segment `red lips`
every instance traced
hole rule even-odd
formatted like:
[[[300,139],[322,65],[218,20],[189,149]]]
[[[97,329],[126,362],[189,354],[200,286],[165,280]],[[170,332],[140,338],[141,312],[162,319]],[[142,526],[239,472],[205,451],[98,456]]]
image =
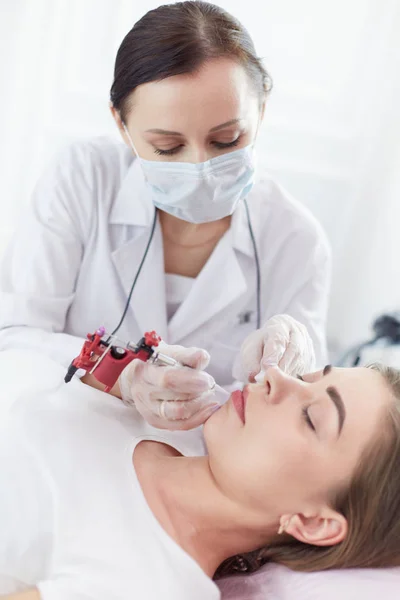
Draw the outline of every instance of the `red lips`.
[[[245,421],[245,407],[246,401],[248,394],[247,385],[243,391],[238,390],[234,391],[231,395],[232,404],[233,404],[240,418],[244,425]]]

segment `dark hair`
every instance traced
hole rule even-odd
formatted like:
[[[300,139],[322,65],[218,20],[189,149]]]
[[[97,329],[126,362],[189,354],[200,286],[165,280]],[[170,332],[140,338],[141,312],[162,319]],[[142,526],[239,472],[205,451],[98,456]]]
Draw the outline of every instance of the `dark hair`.
[[[266,547],[246,554],[233,556],[222,563],[215,574],[215,578],[236,574],[254,572],[267,562],[271,561],[282,564],[296,571],[312,571],[342,568],[372,568],[400,566],[400,370],[375,364],[370,367],[382,375],[393,397],[393,401],[385,415],[383,425],[376,438],[365,451],[349,485],[334,496],[332,504],[335,509],[346,517],[348,524],[348,532],[346,538],[339,544],[328,547],[321,547],[305,544],[288,535],[278,536]]]
[[[260,59],[256,55],[252,39],[240,22],[220,7],[202,1],[187,1],[159,7],[145,14],[134,26],[125,37],[117,53],[114,72],[114,79],[110,94],[113,105],[120,113],[124,121],[129,109],[129,96],[139,85],[173,76],[196,72],[206,61],[216,58],[228,57],[244,66],[262,102],[272,86],[272,82]]]

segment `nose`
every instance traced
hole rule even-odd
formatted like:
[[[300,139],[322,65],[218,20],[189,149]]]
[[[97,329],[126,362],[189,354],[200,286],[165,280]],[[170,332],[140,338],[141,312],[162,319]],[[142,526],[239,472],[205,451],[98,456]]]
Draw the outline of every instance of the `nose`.
[[[279,367],[275,366],[269,368],[266,373],[264,381],[266,389],[268,402],[272,404],[277,404],[294,395],[301,400],[307,392],[306,389],[305,384],[301,381],[284,373]]]
[[[209,160],[210,156],[206,148],[200,146],[200,145],[195,147],[194,147],[191,153],[191,157],[190,162],[197,164],[205,162]]]

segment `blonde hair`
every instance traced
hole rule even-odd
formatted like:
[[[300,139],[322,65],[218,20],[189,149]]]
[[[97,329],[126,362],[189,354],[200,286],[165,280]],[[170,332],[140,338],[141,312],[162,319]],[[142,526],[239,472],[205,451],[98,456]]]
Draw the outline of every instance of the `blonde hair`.
[[[215,578],[245,572],[250,573],[255,571],[268,561],[276,562],[298,571],[312,571],[342,568],[370,568],[400,566],[400,370],[375,364],[369,367],[382,375],[393,396],[393,401],[385,416],[383,430],[364,452],[351,481],[347,488],[336,494],[332,502],[333,508],[346,517],[348,524],[348,532],[346,538],[339,544],[328,547],[321,547],[302,543],[288,535],[278,536],[266,547],[249,553],[232,557],[222,563],[215,574]]]

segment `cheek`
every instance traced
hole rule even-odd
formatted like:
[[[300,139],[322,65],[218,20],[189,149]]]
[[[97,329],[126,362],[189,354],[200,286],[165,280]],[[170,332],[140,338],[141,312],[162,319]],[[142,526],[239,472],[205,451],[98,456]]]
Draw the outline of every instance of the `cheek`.
[[[338,488],[343,480],[343,466],[340,460],[332,460],[332,453],[315,445],[300,443],[292,447],[288,445],[280,450],[280,455],[275,464],[270,467],[270,474],[271,490],[277,502],[277,506],[288,511],[297,510],[299,503],[316,501],[329,496],[332,490]]]
[[[254,466],[259,458],[260,445],[251,442],[234,411],[233,407],[227,404],[214,414],[205,424],[203,431],[211,469],[220,486],[237,498],[246,488],[252,488],[254,477]]]
[[[309,454],[296,437],[283,434],[281,428],[274,427],[272,423],[246,429],[237,424],[234,414],[224,407],[210,418],[204,426],[204,435],[208,451],[211,469],[219,484],[233,497],[238,498],[248,506],[263,508],[272,501],[275,507],[279,509],[280,498],[291,488],[293,492],[299,486],[303,485],[304,479],[301,475],[301,469],[310,462]]]
[[[299,502],[323,495],[340,480],[341,461],[332,461],[318,446],[316,441],[309,438],[295,428],[286,426],[282,427],[280,422],[271,416],[260,426],[261,418],[255,419],[249,427],[241,427],[236,415],[225,405],[208,420],[204,427],[204,435],[209,455],[210,465],[214,475],[223,489],[246,505],[259,509],[267,509],[275,511],[293,510]]]
[[[240,423],[237,416],[233,414],[233,408],[230,402],[228,401],[206,421],[203,427],[203,434],[208,454],[214,457],[225,455],[231,451],[237,437],[240,427]]]

